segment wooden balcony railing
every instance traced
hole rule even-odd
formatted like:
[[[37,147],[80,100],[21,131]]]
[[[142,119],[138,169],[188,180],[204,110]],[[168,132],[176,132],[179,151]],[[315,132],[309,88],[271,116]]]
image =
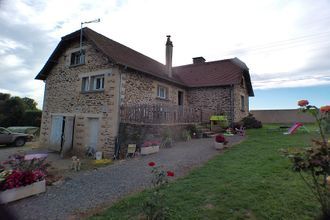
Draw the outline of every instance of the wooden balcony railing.
[[[201,110],[195,109],[190,107],[173,105],[169,105],[153,104],[155,105],[147,104],[140,104],[136,105],[122,105],[120,113],[121,122],[125,123],[142,124],[179,124],[198,123],[209,122],[210,117],[213,113],[211,111]]]

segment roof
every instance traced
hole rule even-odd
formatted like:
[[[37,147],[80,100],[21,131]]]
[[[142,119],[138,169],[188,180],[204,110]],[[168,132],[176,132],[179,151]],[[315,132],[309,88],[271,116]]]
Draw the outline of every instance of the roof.
[[[242,76],[245,77],[245,81],[247,82],[247,86],[248,92],[250,96],[254,96],[250,78],[249,71],[246,65],[241,61],[237,57],[232,59],[228,59],[210,62],[200,63],[174,67],[173,70],[174,74],[176,74],[184,84],[190,87],[200,87],[221,86],[238,84],[241,82]]]
[[[111,62],[160,78],[185,87],[196,87],[219,86],[236,84],[240,83],[242,75],[246,78],[246,82],[248,82],[248,92],[250,96],[253,96],[253,91],[247,66],[237,58],[224,60],[179,66],[173,68],[173,76],[169,77],[167,74],[165,65],[128,47],[106,37],[86,27],[83,30],[83,36],[94,44],[104,55],[108,57]],[[75,40],[78,40],[80,36],[80,30],[76,31],[63,37],[40,72],[39,72],[35,79],[45,80],[54,64],[56,64],[59,57],[69,43]]]

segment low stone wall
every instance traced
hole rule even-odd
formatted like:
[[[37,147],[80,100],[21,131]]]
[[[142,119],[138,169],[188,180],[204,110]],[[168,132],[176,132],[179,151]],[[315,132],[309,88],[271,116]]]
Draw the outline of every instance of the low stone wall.
[[[136,144],[139,146],[146,140],[157,140],[161,141],[165,133],[169,133],[171,137],[175,140],[181,139],[182,130],[186,129],[190,125],[186,124],[164,125],[143,124],[139,124],[121,123],[119,130],[119,140],[122,156],[127,150],[127,144]]]
[[[298,109],[286,109],[282,110],[252,110],[250,111],[257,120],[259,120],[263,123],[293,123],[297,122],[306,123],[311,123],[315,122],[315,119],[310,115],[309,114],[300,112]]]

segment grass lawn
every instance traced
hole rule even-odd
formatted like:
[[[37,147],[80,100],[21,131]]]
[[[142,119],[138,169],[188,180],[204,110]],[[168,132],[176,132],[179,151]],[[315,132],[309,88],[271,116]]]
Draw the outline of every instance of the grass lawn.
[[[164,191],[167,195],[166,206],[170,208],[169,219],[291,219],[312,219],[319,214],[319,205],[301,179],[298,174],[291,171],[291,165],[287,158],[282,157],[278,149],[299,146],[307,146],[311,135],[301,131],[291,135],[284,135],[280,132],[264,128],[256,130],[248,130],[248,138],[242,143],[237,145],[211,160],[202,167],[194,170],[187,176],[171,183]],[[94,216],[90,219],[138,219],[142,217],[142,205],[151,190],[147,190],[133,196],[126,198],[115,204],[104,212]]]

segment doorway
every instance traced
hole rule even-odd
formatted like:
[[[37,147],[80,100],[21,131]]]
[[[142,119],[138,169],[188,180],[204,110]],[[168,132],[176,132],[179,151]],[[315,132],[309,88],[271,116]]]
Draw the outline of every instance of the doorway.
[[[183,92],[182,91],[178,91],[178,104],[179,106],[183,106]]]
[[[99,128],[99,119],[97,118],[88,118],[88,125],[89,131],[88,138],[88,142],[87,142],[89,147],[90,147],[96,151],[98,142]]]
[[[50,149],[61,153],[62,155],[72,149],[73,142],[74,126],[74,120],[75,120],[74,116],[55,115],[51,117],[51,130],[49,142],[50,142],[49,147]]]

